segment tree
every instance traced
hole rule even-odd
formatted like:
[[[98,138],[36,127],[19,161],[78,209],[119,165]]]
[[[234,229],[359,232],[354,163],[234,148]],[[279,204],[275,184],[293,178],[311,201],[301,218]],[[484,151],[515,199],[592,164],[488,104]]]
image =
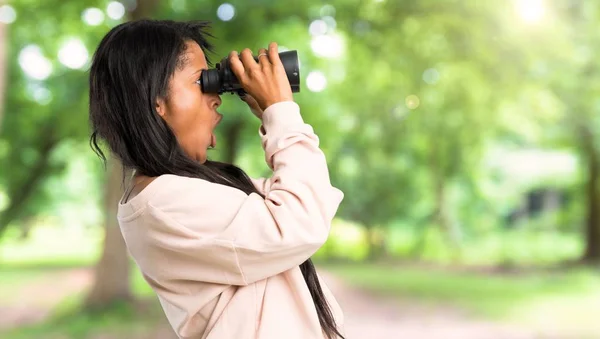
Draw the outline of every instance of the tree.
[[[582,257],[582,261],[591,263],[600,264],[600,132],[599,108],[595,99],[600,88],[596,80],[600,73],[600,63],[595,57],[587,57],[582,65],[577,65],[575,60],[574,64],[578,66],[580,75],[575,82],[558,85],[563,91],[559,92],[562,96],[566,97],[571,112],[575,113],[575,117],[569,119],[571,123],[571,130],[574,135],[575,144],[579,146],[580,154],[586,169],[586,182],[585,186],[586,206],[586,215],[584,235],[585,243],[585,249]],[[582,48],[582,45],[595,50],[600,38],[598,20],[600,16],[600,7],[595,3],[580,3],[571,7],[570,13],[572,18],[573,30],[568,33],[574,44],[573,49]],[[583,30],[588,34],[580,34],[579,29]],[[578,84],[572,87],[568,85]]]
[[[38,4],[32,4],[30,0],[11,3],[19,17],[11,26],[6,37],[11,43],[10,48],[2,49],[7,55],[6,69],[15,70],[5,74],[6,82],[10,84],[6,89],[4,111],[0,133],[0,167],[2,171],[0,186],[8,198],[8,204],[0,213],[0,239],[10,225],[19,226],[33,216],[52,213],[48,208],[63,193],[49,188],[51,179],[62,176],[70,161],[70,141],[81,140],[87,135],[86,122],[87,99],[85,94],[86,80],[81,70],[72,70],[58,63],[52,55],[58,50],[65,37],[76,35],[84,41],[95,35],[94,28],[81,29],[81,10],[95,4],[95,0],[83,1],[76,6],[63,1],[49,1]],[[26,50],[52,71],[47,74],[32,75],[22,70],[33,63],[20,63],[19,54]],[[56,26],[56,12],[66,15],[60,34],[52,33]],[[36,11],[27,13],[30,5],[36,6]],[[37,27],[47,27],[40,33]]]
[[[212,0],[197,2],[139,1],[138,7],[157,6],[155,17],[177,19],[212,19],[216,53],[208,55],[214,63],[231,51],[247,47],[255,51],[272,40],[300,53],[303,90],[294,97],[302,107],[304,119],[315,127],[330,162],[332,181],[347,194],[338,216],[362,223],[369,233],[377,234],[391,225],[412,225],[425,236],[428,230],[442,231],[451,247],[460,248],[462,236],[474,234],[482,218],[502,221],[498,204],[482,194],[482,182],[494,173],[483,173],[481,161],[491,146],[510,144],[520,147],[562,147],[577,151],[588,166],[587,186],[588,202],[588,257],[596,256],[598,239],[597,176],[598,142],[594,76],[597,63],[579,52],[596,43],[595,4],[584,4],[585,21],[570,15],[577,6],[563,8],[555,26],[542,29],[516,27],[514,15],[495,2],[425,0],[416,2],[382,1],[331,1],[327,6],[310,0],[264,3],[259,6],[249,1],[231,1],[236,14],[229,22],[216,18],[221,1]],[[117,20],[109,20],[100,26],[81,26],[81,11],[88,6],[102,7],[96,0],[78,2],[48,1],[39,3],[36,11],[15,21],[10,30],[9,66],[16,71],[9,74],[4,126],[0,139],[0,161],[3,167],[0,184],[10,201],[0,217],[0,235],[10,224],[18,227],[31,217],[49,211],[59,192],[49,189],[49,182],[58,182],[69,164],[73,145],[87,140],[87,87],[84,72],[62,68],[51,56],[54,72],[47,80],[32,80],[19,71],[18,54],[27,44],[36,43],[46,55],[56,55],[58,40],[43,36],[59,29],[54,18],[59,11],[64,18],[59,36],[76,35],[92,48]],[[210,153],[211,158],[238,164],[252,175],[269,175],[256,138],[258,124],[241,101],[226,96],[220,111],[226,116],[218,130],[218,148]],[[311,37],[310,23],[319,18],[324,37],[341,37],[343,52],[331,59],[313,51],[314,45],[336,41]],[[566,119],[550,133],[540,132],[557,119],[547,118],[563,108],[550,108],[534,101],[546,96],[563,105],[566,117],[578,116],[578,124]],[[310,71],[323,71],[328,82],[325,92],[310,92],[305,80]],[[537,126],[539,135],[560,133],[562,140],[547,142],[550,136],[530,138],[523,131],[529,124]],[[385,252],[384,237],[371,236],[373,258]],[[108,232],[103,257],[114,247],[121,254],[122,244]],[[15,2],[18,13],[26,11],[35,0]],[[106,199],[115,199],[121,187],[107,186]],[[51,101],[40,100],[46,90],[51,93]],[[99,182],[118,182],[100,175]],[[36,36],[38,25],[48,28]],[[116,231],[113,224],[106,232]],[[589,91],[581,91],[582,82]],[[107,219],[114,212],[106,210]]]
[[[526,66],[525,57],[508,39],[508,32],[499,28],[502,17],[494,4],[483,5],[473,2],[455,2],[443,5],[436,1],[422,1],[413,3],[391,2],[363,2],[351,11],[340,11],[345,19],[336,25],[349,36],[347,57],[342,60],[346,70],[343,88],[331,91],[344,112],[340,119],[353,121],[344,138],[340,152],[347,152],[357,163],[358,172],[342,182],[342,189],[349,193],[340,214],[371,227],[373,221],[384,227],[397,220],[406,220],[415,225],[419,219],[437,225],[454,248],[459,248],[462,232],[458,211],[465,202],[452,199],[457,187],[477,187],[477,172],[487,146],[498,133],[500,108],[503,103],[512,99],[521,87],[519,75]],[[348,164],[335,164],[338,177],[343,177]],[[506,57],[511,57],[511,64],[503,62]],[[367,68],[352,67],[356,64]]]
[[[105,184],[106,189],[104,210],[105,212],[105,233],[101,257],[95,267],[95,271],[94,282],[90,291],[85,300],[85,308],[90,310],[101,309],[119,301],[130,301],[132,298],[131,292],[130,269],[130,263],[127,250],[117,220],[117,206],[122,193],[122,168],[119,161],[111,156],[108,160],[107,182]]]
[[[8,32],[8,25],[4,23],[0,23],[0,131],[2,130],[2,126],[4,103],[4,99],[6,88],[6,81],[8,70],[8,65],[7,58],[8,54],[7,50],[9,45],[7,40],[8,38],[7,30]]]
[[[85,309],[96,309],[106,307],[118,301],[131,301],[130,263],[126,246],[120,230],[117,218],[117,208],[123,192],[123,176],[125,172],[120,161],[116,158],[111,156],[108,160],[107,180],[105,186],[105,235],[101,257],[95,268],[95,277],[93,285],[85,301]],[[129,20],[137,20],[150,17],[158,5],[160,0],[139,1],[135,9],[130,12]]]
[[[560,1],[555,3],[555,9],[562,24],[544,27],[545,32],[534,36],[537,42],[535,51],[539,53],[536,63],[543,76],[539,76],[539,83],[551,89],[561,103],[562,114],[559,123],[562,128],[553,130],[553,137],[548,140],[548,144],[571,147],[579,156],[584,172],[581,187],[581,195],[585,204],[585,212],[582,234],[585,246],[581,258],[582,262],[600,264],[600,133],[600,113],[597,99],[597,94],[600,89],[596,78],[600,75],[600,62],[594,56],[598,50],[597,46],[600,41],[598,19],[600,19],[600,8],[596,2],[573,3]],[[543,71],[551,68],[552,72]]]

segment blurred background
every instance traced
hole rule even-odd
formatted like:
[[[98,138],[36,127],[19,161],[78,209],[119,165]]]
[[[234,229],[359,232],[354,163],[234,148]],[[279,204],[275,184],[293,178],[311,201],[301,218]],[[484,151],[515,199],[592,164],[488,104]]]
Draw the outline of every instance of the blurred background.
[[[211,20],[216,52],[208,57],[215,63],[231,50],[258,49],[275,40],[283,50],[298,50],[301,64],[301,92],[295,95],[306,121],[315,128],[328,159],[333,184],[345,191],[345,199],[334,222],[329,241],[313,258],[345,312],[347,338],[496,339],[531,338],[600,339],[600,58],[600,5],[599,1],[547,0],[478,1],[474,0],[305,0],[283,1],[257,0],[0,0],[0,338],[20,339],[39,338],[61,339],[174,338],[154,295],[128,257],[115,220],[115,208],[122,191],[121,166],[113,160],[106,169],[88,145],[87,76],[94,49],[110,28],[122,22],[142,18]],[[235,163],[255,177],[269,175],[257,134],[259,123],[235,96],[225,96],[221,111],[225,117],[218,130],[219,146],[208,155],[213,159]]]

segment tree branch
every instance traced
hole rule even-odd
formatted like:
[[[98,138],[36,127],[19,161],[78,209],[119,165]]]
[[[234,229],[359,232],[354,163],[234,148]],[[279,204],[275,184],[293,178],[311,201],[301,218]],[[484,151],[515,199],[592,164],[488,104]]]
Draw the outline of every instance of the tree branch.
[[[46,129],[47,131],[41,141],[40,155],[33,166],[27,172],[28,176],[13,190],[9,197],[9,206],[0,216],[0,239],[10,223],[19,216],[26,202],[33,194],[46,174],[49,167],[49,162],[52,151],[59,141],[56,137],[53,125],[50,123]]]

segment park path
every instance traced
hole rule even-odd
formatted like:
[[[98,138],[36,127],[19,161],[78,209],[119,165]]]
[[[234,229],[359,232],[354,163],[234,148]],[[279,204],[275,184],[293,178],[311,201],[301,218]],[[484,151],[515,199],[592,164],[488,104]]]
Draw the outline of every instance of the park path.
[[[41,277],[27,283],[16,288],[13,295],[7,300],[3,300],[0,304],[0,330],[3,330],[20,326],[38,323],[46,319],[54,307],[67,297],[88,287],[91,281],[92,273],[90,269],[83,269],[55,270],[50,270]]]
[[[425,339],[556,339],[546,334],[535,333],[503,324],[496,324],[481,320],[471,319],[457,310],[436,306],[427,306],[417,303],[411,303],[378,296],[351,287],[332,274],[325,272],[321,276],[336,296],[344,311],[346,339],[394,339],[398,338]],[[44,320],[50,313],[52,308],[64,298],[89,287],[92,279],[92,270],[81,268],[53,272],[20,288],[13,300],[20,300],[0,307],[0,330],[39,322]],[[163,325],[151,338],[144,337],[138,339],[171,339],[170,330]],[[94,339],[120,339],[107,336],[102,336]],[[559,339],[571,339],[563,337]]]
[[[348,339],[473,339],[559,339],[548,335],[514,327],[506,324],[497,324],[481,320],[471,319],[459,310],[437,305],[428,306],[421,303],[411,302],[375,295],[349,286],[338,278],[325,272],[322,277],[333,292],[344,311],[345,329]],[[562,337],[561,339],[572,339]]]

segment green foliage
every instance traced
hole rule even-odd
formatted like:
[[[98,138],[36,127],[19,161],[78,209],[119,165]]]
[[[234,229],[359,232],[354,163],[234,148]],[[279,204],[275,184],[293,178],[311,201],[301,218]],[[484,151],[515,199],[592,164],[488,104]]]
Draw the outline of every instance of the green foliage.
[[[482,229],[478,232],[469,233],[463,236],[463,246],[457,258],[452,248],[448,247],[444,232],[430,224],[421,224],[414,226],[407,222],[396,222],[386,234],[386,251],[389,256],[388,260],[404,261],[413,260],[436,264],[455,264],[457,259],[464,265],[478,267],[487,267],[552,266],[563,262],[576,260],[582,250],[582,243],[578,233],[543,229],[544,224],[538,225],[531,223],[512,230],[497,231],[495,225],[489,230]],[[338,219],[334,221],[328,242],[316,253],[315,258],[321,262],[338,261],[360,262],[365,260],[369,252],[369,243],[362,225],[349,223]],[[420,247],[416,245],[423,241]]]
[[[43,221],[44,224],[39,226],[35,225],[26,239],[22,239],[16,228],[10,230],[3,239],[0,248],[0,260],[3,266],[9,265],[30,266],[42,266],[47,265],[59,267],[79,266],[93,264],[99,257],[103,233],[103,229],[99,227],[93,227],[83,230],[78,224],[70,227],[60,226],[48,226],[52,221]]]
[[[285,48],[298,50],[301,62],[301,92],[296,95],[306,121],[313,125],[328,157],[333,183],[347,194],[337,216],[368,228],[401,229],[419,234],[442,232],[441,238],[453,245],[476,246],[478,236],[488,237],[506,227],[505,217],[520,206],[525,193],[534,188],[551,186],[570,195],[570,202],[553,213],[559,216],[559,230],[579,231],[584,220],[585,173],[578,162],[573,170],[558,174],[549,166],[537,166],[532,175],[517,172],[510,154],[538,149],[587,158],[579,132],[582,125],[592,131],[597,145],[599,125],[595,47],[599,38],[597,26],[598,6],[593,1],[575,5],[559,0],[547,3],[546,15],[539,23],[528,25],[511,6],[495,2],[461,1],[330,1],[326,4],[308,0],[290,2],[230,0],[236,11],[232,21],[219,20],[217,13],[221,1],[160,0],[156,18],[180,20],[201,19],[213,21],[215,53],[209,56],[214,64],[233,50],[249,48],[255,51],[274,40]],[[15,229],[38,223],[96,225],[103,221],[98,208],[104,181],[103,169],[87,145],[87,63],[81,70],[71,69],[62,64],[57,56],[64,42],[77,36],[91,55],[103,35],[113,26],[127,19],[106,19],[98,27],[84,24],[81,13],[90,6],[105,10],[108,0],[64,1],[12,1],[18,19],[9,26],[9,60],[8,85],[0,142],[0,210],[0,233],[10,223]],[[216,160],[233,160],[252,176],[269,176],[257,136],[258,122],[235,96],[225,97],[221,112],[226,116],[218,131],[219,147],[209,155]],[[27,77],[18,59],[24,47],[37,44],[54,69],[45,81]],[[306,77],[312,71],[323,72],[328,84],[323,92],[311,92]],[[313,45],[330,46],[339,43],[342,51],[329,57],[313,50]],[[228,153],[231,129],[242,125],[233,155]],[[316,39],[308,28],[320,18],[326,32]],[[546,222],[548,215],[526,222],[525,228]]]
[[[590,293],[598,293],[598,282],[600,278],[596,272],[582,270],[565,272],[495,273],[459,272],[433,268],[354,265],[326,265],[327,269],[343,277],[354,284],[385,295],[396,295],[401,301],[409,302],[414,298],[419,300],[445,304],[449,306],[464,306],[469,312],[480,316],[507,317],[521,307],[538,299],[560,295],[573,297],[582,300]],[[553,309],[560,309],[559,304]]]

